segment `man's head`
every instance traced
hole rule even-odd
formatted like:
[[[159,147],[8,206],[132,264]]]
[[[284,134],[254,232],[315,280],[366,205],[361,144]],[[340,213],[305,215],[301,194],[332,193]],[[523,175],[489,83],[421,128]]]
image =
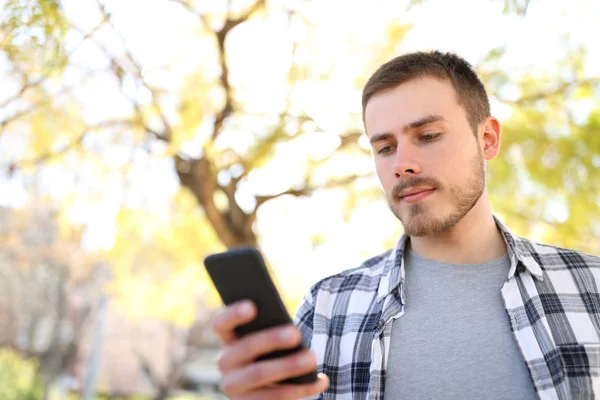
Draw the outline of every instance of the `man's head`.
[[[437,52],[425,53],[419,52],[398,57],[381,66],[368,81],[363,91],[363,117],[367,134],[372,144],[377,173],[384,189],[390,209],[402,222],[409,236],[424,236],[442,232],[456,224],[477,204],[485,189],[485,161],[494,158],[499,151],[500,133],[498,121],[490,115],[489,103],[485,89],[470,64],[456,55]]]

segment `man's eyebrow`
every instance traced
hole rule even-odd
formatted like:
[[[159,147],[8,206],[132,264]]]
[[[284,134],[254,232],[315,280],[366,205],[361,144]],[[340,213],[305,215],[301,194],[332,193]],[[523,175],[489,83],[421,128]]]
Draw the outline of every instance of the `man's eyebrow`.
[[[440,115],[438,115],[431,114],[423,117],[404,126],[404,131],[418,128],[422,126],[433,122],[446,121],[444,117]]]
[[[370,142],[372,144],[376,143],[377,142],[386,140],[391,138],[394,136],[390,133],[386,133],[375,134],[371,137]]]
[[[431,114],[432,115],[427,115],[417,120],[412,122],[405,125],[403,129],[405,131],[409,130],[413,130],[422,126],[433,122],[446,121],[446,120],[443,116]],[[378,134],[374,134],[370,139],[370,143],[373,144],[377,142],[389,139],[394,137],[394,135],[388,132]]]

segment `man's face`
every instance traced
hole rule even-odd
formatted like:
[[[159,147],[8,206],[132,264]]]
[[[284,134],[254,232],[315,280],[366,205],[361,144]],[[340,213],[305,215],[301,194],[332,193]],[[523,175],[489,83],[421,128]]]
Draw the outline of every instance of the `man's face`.
[[[485,186],[485,165],[481,149],[469,123],[466,112],[458,103],[457,95],[451,82],[430,77],[408,81],[395,88],[373,95],[366,106],[365,119],[366,130],[372,146],[377,173],[384,190],[389,207],[404,226],[405,232],[410,236],[424,236],[443,232],[456,224],[473,208],[483,193]]]

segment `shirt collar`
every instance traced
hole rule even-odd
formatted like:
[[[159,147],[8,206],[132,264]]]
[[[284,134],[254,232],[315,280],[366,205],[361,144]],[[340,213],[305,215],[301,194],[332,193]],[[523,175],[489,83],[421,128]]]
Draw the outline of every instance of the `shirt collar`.
[[[495,215],[494,218],[499,229],[502,234],[507,246],[509,256],[511,260],[511,267],[509,272],[508,279],[512,279],[517,271],[518,264],[518,260],[531,275],[540,281],[543,281],[543,274],[541,266],[537,260],[539,259],[539,255],[535,248],[535,244],[528,240],[520,237],[512,233]]]
[[[540,281],[544,280],[541,265],[537,262],[538,254],[535,250],[535,245],[531,242],[514,234],[494,215],[494,219],[498,228],[502,235],[507,247],[511,265],[507,279],[512,279],[516,274],[520,262],[531,275]],[[404,281],[404,253],[408,239],[407,235],[403,234],[395,246],[387,255],[384,260],[384,264],[378,289],[377,298],[380,299],[384,298],[392,292],[400,283]],[[400,291],[402,296],[404,291]]]

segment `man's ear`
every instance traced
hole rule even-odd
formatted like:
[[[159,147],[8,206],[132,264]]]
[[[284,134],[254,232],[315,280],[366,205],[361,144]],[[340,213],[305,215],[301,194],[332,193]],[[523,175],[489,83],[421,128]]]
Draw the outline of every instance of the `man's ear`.
[[[499,154],[501,143],[501,129],[499,121],[494,117],[491,116],[484,119],[480,124],[480,143],[482,152],[484,159],[489,160],[493,159]]]

